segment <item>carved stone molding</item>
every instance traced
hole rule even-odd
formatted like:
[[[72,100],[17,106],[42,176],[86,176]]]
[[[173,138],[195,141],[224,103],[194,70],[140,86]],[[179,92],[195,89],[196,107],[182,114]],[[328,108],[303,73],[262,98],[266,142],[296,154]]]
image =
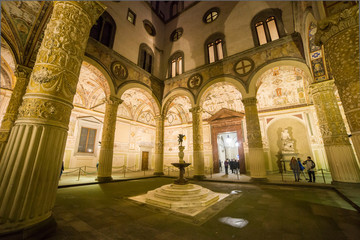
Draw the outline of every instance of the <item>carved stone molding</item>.
[[[197,89],[201,86],[202,82],[202,75],[198,73],[196,73],[189,77],[189,79],[187,83],[187,86],[191,89]]]
[[[111,64],[111,71],[115,78],[119,80],[126,79],[128,75],[128,71],[127,69],[121,62],[117,61]]]

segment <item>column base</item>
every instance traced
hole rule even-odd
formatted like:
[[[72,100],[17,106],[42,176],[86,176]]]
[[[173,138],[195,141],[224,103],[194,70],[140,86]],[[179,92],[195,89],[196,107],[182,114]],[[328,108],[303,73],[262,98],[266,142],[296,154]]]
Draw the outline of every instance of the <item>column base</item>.
[[[97,177],[95,180],[99,182],[111,182],[113,179],[111,176],[109,177]]]
[[[10,232],[2,234],[0,232],[0,240],[23,240],[27,239],[30,240],[43,239],[49,236],[55,232],[57,227],[57,224],[53,216],[50,216],[50,217],[43,221],[34,225],[27,227],[23,229],[12,232]]]
[[[164,172],[154,172],[153,175],[158,176],[163,176],[164,174]]]
[[[194,175],[193,178],[195,180],[204,180],[206,178],[205,175]]]

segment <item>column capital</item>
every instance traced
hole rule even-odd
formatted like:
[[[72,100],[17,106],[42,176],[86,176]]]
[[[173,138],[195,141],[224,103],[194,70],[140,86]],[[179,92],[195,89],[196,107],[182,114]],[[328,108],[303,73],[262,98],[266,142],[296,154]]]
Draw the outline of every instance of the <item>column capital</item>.
[[[256,105],[257,101],[257,98],[255,97],[248,97],[250,98],[246,98],[242,99],[242,101],[244,105],[245,106],[249,106]]]
[[[322,92],[332,90],[333,92],[335,85],[335,83],[333,79],[332,79],[330,80],[329,80],[317,82],[312,83],[309,87],[311,92],[311,94],[315,94],[319,92]]]
[[[160,121],[164,121],[165,119],[165,118],[164,114],[159,114],[154,116],[155,120]]]
[[[63,4],[63,3],[67,4],[71,4],[76,6],[80,8],[85,12],[86,12],[89,18],[91,25],[95,24],[99,16],[105,11],[106,7],[104,4],[98,1],[55,1],[54,4],[56,5],[60,3]]]
[[[106,103],[109,104],[114,105],[118,105],[122,103],[123,101],[123,100],[118,98],[118,97],[113,96],[110,96],[106,97]]]
[[[350,8],[346,9],[341,12],[324,19],[318,22],[318,28],[315,37],[315,42],[318,46],[325,43],[331,38],[340,32],[344,30],[352,27],[359,26],[359,9],[357,5]]]
[[[32,69],[28,67],[18,64],[17,64],[15,69],[15,73],[14,73],[17,78],[29,78],[32,71]]]
[[[196,106],[188,110],[194,114],[195,113],[201,113],[203,110],[203,108],[199,106]]]

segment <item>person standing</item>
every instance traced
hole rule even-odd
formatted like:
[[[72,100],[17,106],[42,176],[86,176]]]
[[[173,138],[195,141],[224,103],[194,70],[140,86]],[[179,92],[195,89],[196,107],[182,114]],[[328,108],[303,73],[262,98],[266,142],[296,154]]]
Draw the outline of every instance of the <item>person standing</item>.
[[[302,173],[306,181],[307,180],[309,179],[307,178],[306,177],[306,176],[303,170],[306,168],[302,165],[300,158],[297,158],[297,162],[298,162],[300,168],[300,172],[299,175],[301,175],[301,173]],[[301,180],[301,178],[298,179]]]
[[[229,161],[227,158],[224,163],[225,170],[225,174],[228,175],[228,173]]]
[[[309,176],[309,181],[307,182],[315,182],[315,164],[313,160],[312,160],[310,156],[309,156],[306,158],[308,159],[303,162],[303,166],[304,164]]]
[[[293,171],[295,179],[295,182],[299,182],[300,176],[300,168],[298,163],[295,157],[292,157],[290,161],[290,169]]]

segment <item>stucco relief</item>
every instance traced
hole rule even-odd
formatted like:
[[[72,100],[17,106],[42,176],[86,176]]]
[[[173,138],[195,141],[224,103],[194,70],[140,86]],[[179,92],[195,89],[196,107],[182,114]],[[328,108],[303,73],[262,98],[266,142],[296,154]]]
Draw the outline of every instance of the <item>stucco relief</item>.
[[[242,100],[243,103],[245,107],[246,125],[248,143],[248,147],[251,148],[263,148],[261,133],[257,107],[257,102],[256,98],[247,98]]]
[[[244,112],[244,108],[243,104],[241,100],[242,98],[241,94],[233,85],[222,82],[220,82],[211,86],[204,94],[201,100],[202,106],[204,111],[201,118],[206,119],[210,117],[220,110],[224,108],[232,110],[238,112]]]
[[[165,119],[165,126],[169,126],[187,123],[192,121],[192,116],[189,110],[191,108],[191,104],[190,101],[187,97],[183,96],[179,96],[174,99],[171,102],[168,108],[168,110]]]
[[[303,70],[295,67],[289,66],[281,66],[270,69],[262,74],[259,79],[257,83],[257,87],[258,89],[257,93],[258,105],[259,110],[273,108],[288,106],[307,103],[309,101],[308,98],[306,89],[308,88],[308,79]]]

